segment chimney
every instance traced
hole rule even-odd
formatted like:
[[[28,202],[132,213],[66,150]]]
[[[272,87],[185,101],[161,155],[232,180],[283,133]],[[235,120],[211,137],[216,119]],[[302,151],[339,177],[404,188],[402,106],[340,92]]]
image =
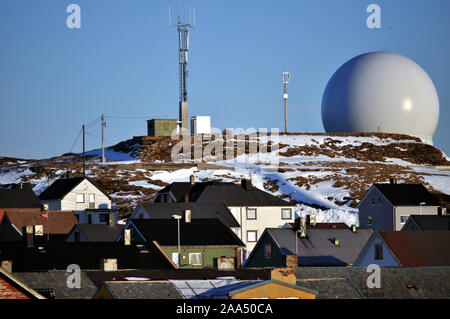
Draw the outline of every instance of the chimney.
[[[25,242],[27,248],[31,248],[34,247],[34,226],[32,225],[28,225],[30,226],[23,226],[22,231],[22,235]]]
[[[114,227],[115,225],[115,218],[114,213],[111,209],[109,213],[109,218],[108,223],[110,227]]]
[[[5,260],[1,262],[1,267],[6,271],[10,273],[12,273],[12,265],[13,261],[9,260]]]
[[[190,184],[193,185],[195,184],[195,177],[196,176],[192,175],[190,177]]]
[[[189,202],[189,194],[185,194],[184,197],[184,202],[187,203]]]
[[[66,177],[67,179],[71,178],[71,171],[69,170],[67,171],[66,172]]]
[[[117,271],[118,269],[118,263],[117,259],[115,259],[109,258],[111,259],[101,259],[100,262],[100,266],[101,270],[106,271]]]
[[[280,281],[288,283],[295,285],[296,283],[296,277],[295,272],[293,268],[298,266],[296,262],[297,258],[292,258],[292,263],[293,261],[292,268],[291,266],[287,266],[287,268],[274,268],[271,272],[270,277],[271,279]],[[294,255],[287,255],[286,258],[286,263],[288,263],[288,256],[293,256],[297,257]]]
[[[131,229],[126,229],[125,228],[123,237],[124,241],[124,245],[127,246],[131,245]]]
[[[390,184],[397,184],[397,179],[395,178],[390,178]]]
[[[356,225],[354,224],[352,224],[351,229],[353,233],[356,233],[357,232]]]
[[[313,227],[317,226],[316,225],[316,215],[312,214],[308,215],[307,214],[307,218],[309,219],[309,225]]]
[[[192,213],[191,215],[191,210],[185,210],[185,221],[186,223],[190,223],[191,221],[191,217]]]
[[[304,218],[300,218],[300,237],[304,238],[305,237],[307,236],[306,231],[306,220]]]
[[[245,179],[244,178],[241,182],[241,187],[246,190],[250,190],[252,187],[252,185],[251,180]]]

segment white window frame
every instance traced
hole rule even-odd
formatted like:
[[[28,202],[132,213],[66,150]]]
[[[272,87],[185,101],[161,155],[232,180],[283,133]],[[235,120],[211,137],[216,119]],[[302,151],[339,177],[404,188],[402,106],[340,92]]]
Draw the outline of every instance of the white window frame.
[[[85,203],[85,194],[83,193],[79,194],[76,194],[76,203]],[[82,201],[79,201],[79,196],[82,196]]]
[[[257,220],[257,209],[255,208],[247,208],[246,212],[246,216],[247,220]],[[250,211],[254,211],[254,218],[249,218],[249,213]]]
[[[284,220],[292,220],[292,209],[290,208],[282,208],[281,211],[281,219]],[[289,218],[284,218],[284,213],[285,211],[289,211]]]
[[[203,265],[203,261],[202,254],[201,252],[197,252],[195,253],[189,253],[189,264],[195,266],[199,266]],[[192,258],[195,256],[200,256],[200,263],[193,263]]]
[[[257,242],[258,238],[257,230],[247,230],[247,242]],[[255,235],[255,240],[253,241],[249,239],[249,233],[254,233]]]

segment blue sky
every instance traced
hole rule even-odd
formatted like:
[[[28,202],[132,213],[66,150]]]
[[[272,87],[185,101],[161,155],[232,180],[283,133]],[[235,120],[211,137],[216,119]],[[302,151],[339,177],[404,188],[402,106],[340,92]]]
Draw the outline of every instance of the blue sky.
[[[189,4],[196,8],[197,28],[191,32],[188,89],[190,115],[211,115],[213,127],[271,128],[284,126],[281,73],[285,69],[292,73],[292,83],[289,87],[288,124],[290,132],[323,132],[320,109],[323,91],[329,79],[336,69],[350,58],[367,51],[390,51],[405,55],[423,67],[433,80],[440,98],[440,121],[434,137],[434,144],[450,156],[450,113],[449,60],[450,0],[368,0],[279,0],[226,0],[180,0],[181,11],[186,13]],[[82,125],[94,122],[103,112],[107,117],[106,146],[139,135],[146,135],[146,120],[155,117],[177,118],[178,114],[178,46],[176,29],[168,27],[168,6],[175,7],[175,0],[1,0],[0,9],[0,156],[31,158],[44,158],[69,152]],[[71,2],[81,6],[81,29],[68,29],[66,8]],[[381,29],[368,29],[366,7],[374,2],[381,7]],[[100,125],[93,125],[87,137],[87,149],[99,148]],[[72,150],[78,153],[82,149],[81,138]]]

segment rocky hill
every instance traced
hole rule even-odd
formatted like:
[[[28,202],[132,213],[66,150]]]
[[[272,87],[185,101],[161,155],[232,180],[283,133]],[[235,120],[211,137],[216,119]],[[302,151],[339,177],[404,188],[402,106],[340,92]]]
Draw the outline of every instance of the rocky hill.
[[[251,178],[255,186],[268,191],[282,198],[298,202],[298,214],[317,213],[319,220],[343,221],[351,224],[357,220],[357,203],[372,183],[385,183],[395,177],[399,183],[422,183],[432,192],[438,194],[443,201],[448,200],[450,193],[450,161],[438,148],[420,142],[417,138],[403,135],[374,133],[352,134],[291,133],[280,135],[276,141],[266,137],[251,136],[244,139],[235,137],[231,140],[214,140],[224,147],[212,151],[210,156],[202,156],[199,161],[189,160],[182,164],[172,164],[171,153],[177,142],[168,138],[136,137],[106,149],[107,164],[100,163],[100,149],[87,152],[87,173],[109,192],[119,208],[121,216],[128,214],[139,200],[151,200],[155,192],[172,181],[187,181],[190,175],[195,175],[197,181],[217,180],[237,183],[244,178]],[[71,171],[72,175],[79,175],[82,171],[82,158],[76,154],[67,154],[60,157],[43,160],[23,160],[11,158],[0,158],[0,184],[27,182],[33,183],[35,192],[39,194],[53,181]],[[191,153],[208,150],[208,141],[203,141],[200,148],[191,148]],[[249,156],[249,150],[255,146],[260,152]],[[220,153],[232,155],[225,160],[219,158]],[[245,153],[239,153],[238,145],[243,145]],[[217,164],[213,168],[204,163]]]

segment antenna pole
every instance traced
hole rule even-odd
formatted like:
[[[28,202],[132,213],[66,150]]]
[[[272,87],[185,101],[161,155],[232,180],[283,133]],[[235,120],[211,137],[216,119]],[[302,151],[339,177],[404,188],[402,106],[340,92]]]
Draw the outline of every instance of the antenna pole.
[[[83,177],[85,177],[85,127],[84,123],[82,127],[83,131]]]
[[[102,163],[105,163],[105,159],[104,142],[104,129],[106,125],[104,118],[104,114],[101,115],[102,127]]]
[[[283,94],[284,102],[284,110],[285,128],[285,133],[287,133],[287,102],[288,98],[287,89],[287,85],[290,81],[290,73],[288,72],[283,72],[282,75],[282,82],[284,86],[284,96]]]

